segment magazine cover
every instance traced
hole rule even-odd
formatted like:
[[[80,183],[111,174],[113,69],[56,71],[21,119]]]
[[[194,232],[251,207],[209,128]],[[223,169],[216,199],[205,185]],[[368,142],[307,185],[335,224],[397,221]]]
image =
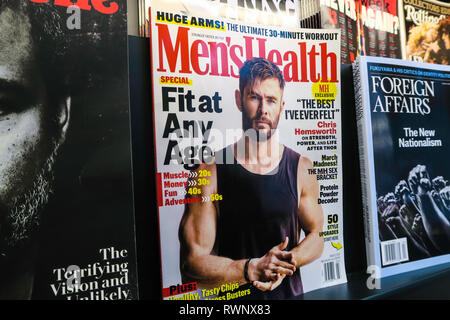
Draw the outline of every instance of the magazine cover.
[[[322,28],[333,28],[341,30],[341,63],[346,64],[352,63],[355,59],[358,53],[358,46],[357,14],[356,2],[353,0],[340,1],[320,0],[321,22]]]
[[[358,0],[357,10],[358,14],[358,25],[360,37],[359,44],[359,52],[361,55],[382,57],[396,58],[400,59],[402,57],[400,31],[400,25],[399,12],[397,0],[370,1],[366,0]]]
[[[395,59],[381,58],[359,57],[354,66],[354,72],[361,170],[366,242],[368,265],[378,265],[382,277],[413,270],[431,265],[450,261],[450,186],[448,182],[450,170],[445,159],[450,155],[449,130],[450,108],[448,102],[450,98],[450,67]]]
[[[128,95],[126,2],[105,3],[97,1],[91,5],[79,1],[77,6],[62,5],[54,1],[0,1],[0,299],[116,300],[121,299],[137,299],[136,253],[135,249]]]
[[[421,62],[449,65],[450,61],[450,3],[446,3],[433,0],[401,0],[403,10],[401,10],[402,35],[402,47],[405,48],[403,54],[403,59]]]
[[[158,209],[160,233],[163,297],[168,300],[286,299],[318,288],[346,282],[343,245],[340,92],[340,35],[338,30],[311,30],[257,26],[209,16],[189,16],[169,10],[162,2],[153,1],[150,11],[152,72]]]

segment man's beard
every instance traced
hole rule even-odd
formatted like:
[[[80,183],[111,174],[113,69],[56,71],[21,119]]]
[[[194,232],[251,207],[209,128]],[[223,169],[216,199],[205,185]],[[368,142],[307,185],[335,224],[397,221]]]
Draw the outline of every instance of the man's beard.
[[[34,239],[33,236],[38,229],[40,224],[42,210],[49,201],[49,197],[53,192],[53,184],[54,178],[53,169],[58,147],[54,147],[53,151],[44,163],[29,188],[12,200],[12,206],[6,212],[5,218],[0,225],[0,255],[7,259],[9,255],[19,250],[28,248]]]

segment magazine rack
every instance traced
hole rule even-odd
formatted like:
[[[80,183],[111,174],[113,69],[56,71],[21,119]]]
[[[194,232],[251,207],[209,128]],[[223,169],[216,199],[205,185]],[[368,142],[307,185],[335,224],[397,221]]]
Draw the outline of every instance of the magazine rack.
[[[342,85],[342,115],[344,195],[344,239],[346,266],[348,283],[316,290],[295,298],[297,300],[354,299],[407,299],[418,298],[449,299],[450,295],[450,263],[422,269],[382,279],[379,284],[379,289],[368,289],[367,282],[369,276],[366,272],[366,263],[360,183],[360,174],[354,103],[352,66],[344,63],[341,67]],[[139,272],[140,295],[142,300],[161,300],[161,283],[158,221],[155,195],[154,160],[153,118],[151,106],[151,93],[149,39],[129,36],[131,114],[133,147],[134,184]]]

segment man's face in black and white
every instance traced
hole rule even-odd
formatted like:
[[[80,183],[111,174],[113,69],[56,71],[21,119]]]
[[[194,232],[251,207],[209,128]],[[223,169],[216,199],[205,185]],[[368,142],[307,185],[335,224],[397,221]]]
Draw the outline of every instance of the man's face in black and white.
[[[28,243],[30,235],[39,224],[39,215],[47,201],[51,191],[53,163],[56,151],[59,145],[63,141],[69,118],[69,99],[61,99],[61,103],[53,105],[47,102],[51,100],[47,95],[47,88],[42,78],[44,70],[40,70],[36,55],[36,44],[30,34],[31,27],[28,17],[21,11],[8,8],[0,8],[0,253]]]

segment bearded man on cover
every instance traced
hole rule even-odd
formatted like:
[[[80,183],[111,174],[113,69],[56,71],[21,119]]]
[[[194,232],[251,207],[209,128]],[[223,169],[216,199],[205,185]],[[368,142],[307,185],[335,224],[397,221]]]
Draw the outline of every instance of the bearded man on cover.
[[[224,200],[187,204],[179,229],[181,270],[183,282],[197,282],[200,288],[212,288],[231,283],[239,283],[241,292],[250,289],[251,294],[242,298],[259,299],[283,299],[302,294],[303,290],[300,268],[320,257],[323,250],[323,240],[319,235],[323,226],[323,212],[318,200],[318,182],[316,176],[308,173],[313,167],[310,160],[282,144],[278,139],[277,128],[285,103],[283,99],[285,81],[279,68],[271,61],[261,58],[253,58],[245,62],[240,70],[239,89],[235,91],[236,106],[242,114],[242,128],[245,133],[240,140],[216,153],[212,163],[202,163],[195,171],[211,171],[210,183],[199,187],[203,197],[219,194]],[[300,242],[300,230],[305,232],[305,238]]]
[[[33,284],[33,267],[36,254],[35,235],[40,223],[40,215],[48,200],[52,189],[53,175],[53,166],[59,148],[64,142],[69,123],[71,101],[65,84],[64,69],[61,61],[65,47],[63,29],[58,25],[56,11],[50,10],[50,6],[33,7],[26,1],[15,1],[1,0],[0,5],[0,272],[0,298],[17,299],[30,298]],[[50,51],[49,43],[53,44]]]

